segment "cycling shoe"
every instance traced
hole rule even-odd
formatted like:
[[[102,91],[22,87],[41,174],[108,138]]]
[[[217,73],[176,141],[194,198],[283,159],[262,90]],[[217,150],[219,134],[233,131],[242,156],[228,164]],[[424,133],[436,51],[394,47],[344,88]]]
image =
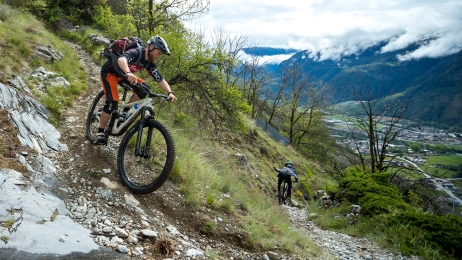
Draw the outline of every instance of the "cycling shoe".
[[[106,145],[107,143],[107,138],[104,133],[97,133],[96,135],[96,139],[95,144],[102,145]]]

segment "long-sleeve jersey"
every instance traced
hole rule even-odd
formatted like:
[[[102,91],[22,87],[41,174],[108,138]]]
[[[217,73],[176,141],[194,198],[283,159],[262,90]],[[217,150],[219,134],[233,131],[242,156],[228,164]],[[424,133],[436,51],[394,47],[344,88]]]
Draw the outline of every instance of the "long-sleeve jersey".
[[[298,181],[298,175],[296,173],[295,167],[293,165],[289,164],[286,164],[282,169],[278,170],[278,177],[294,176]]]
[[[156,82],[160,82],[163,78],[158,69],[156,63],[152,63],[148,60],[144,60],[146,50],[142,49],[134,48],[122,54],[122,57],[125,57],[127,60],[129,69],[132,73],[139,71],[144,68],[152,77]],[[115,74],[118,74],[111,60],[108,60],[102,67],[101,72],[107,72]]]

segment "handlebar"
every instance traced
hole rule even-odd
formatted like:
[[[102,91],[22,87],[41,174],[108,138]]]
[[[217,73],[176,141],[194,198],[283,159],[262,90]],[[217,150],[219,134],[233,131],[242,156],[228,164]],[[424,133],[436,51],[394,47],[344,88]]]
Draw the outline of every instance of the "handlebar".
[[[160,94],[153,92],[149,92],[147,93],[150,98],[155,97],[159,97],[169,102],[171,101],[171,98],[166,95],[162,94]]]
[[[138,82],[137,85],[141,91],[142,91],[147,94],[150,98],[155,97],[159,97],[165,100],[166,101],[171,102],[171,98],[166,95],[153,92],[150,91],[150,86],[145,82]],[[131,85],[124,80],[122,80],[117,83],[126,90],[130,90],[133,91],[133,89]],[[119,77],[119,79],[124,79],[123,77]]]

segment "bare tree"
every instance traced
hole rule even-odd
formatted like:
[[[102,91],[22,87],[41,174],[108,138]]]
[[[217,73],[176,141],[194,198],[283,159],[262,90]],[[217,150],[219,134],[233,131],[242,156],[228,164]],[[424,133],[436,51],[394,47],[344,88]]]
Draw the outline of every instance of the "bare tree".
[[[283,121],[285,122],[286,131],[291,144],[295,146],[299,145],[302,141],[307,133],[314,128],[315,124],[321,123],[323,116],[321,109],[327,106],[323,104],[327,104],[325,99],[326,97],[322,87],[323,85],[319,88],[304,74],[302,69],[298,67],[292,67],[284,72],[281,79],[281,84],[284,85],[285,91],[283,94],[283,104],[281,108],[284,115]]]
[[[242,50],[246,44],[248,40],[245,36],[241,35],[237,35],[233,37],[228,33],[225,33],[221,27],[214,30],[212,36],[212,43],[215,54],[218,60],[224,62],[217,62],[217,67],[220,72],[224,74],[226,86],[231,87],[235,87],[240,79],[240,76],[244,70],[242,67],[238,67],[239,61],[243,54],[244,54]]]
[[[297,128],[297,133],[294,137],[293,143],[298,146],[302,145],[307,144],[307,140],[311,139],[317,134],[321,135],[326,132],[325,119],[325,113],[330,103],[329,101],[331,92],[329,87],[325,84],[321,82],[310,86],[305,90],[307,94],[306,101],[301,110],[306,113],[301,114],[301,121]],[[322,133],[316,133],[319,129]],[[306,138],[308,134],[312,138]]]
[[[243,68],[244,70],[240,77],[243,82],[243,89],[244,95],[247,99],[248,102],[251,107],[251,117],[254,119],[260,116],[263,109],[265,102],[266,104],[265,88],[272,83],[272,79],[269,75],[265,69],[265,65],[270,61],[261,62],[261,57],[251,54],[249,60],[242,63]]]
[[[403,114],[407,110],[409,102],[407,98],[392,99],[388,98],[384,95],[384,88],[374,91],[367,82],[360,78],[365,87],[346,87],[346,89],[352,96],[359,105],[364,115],[356,118],[354,125],[355,129],[349,126],[350,132],[352,135],[356,149],[359,155],[364,171],[368,165],[373,173],[383,171],[387,168],[389,163],[385,162],[387,148],[395,139],[398,134],[402,129],[399,123],[402,119]],[[358,137],[361,133],[367,136],[367,142],[369,153],[363,151],[360,147],[360,143]],[[391,161],[395,158],[393,157],[388,161]]]
[[[278,91],[275,96],[268,98],[273,101],[271,101],[269,107],[269,116],[267,122],[267,124],[272,124],[272,121],[277,111],[282,103],[283,99],[283,95],[286,84],[283,80],[279,86]]]

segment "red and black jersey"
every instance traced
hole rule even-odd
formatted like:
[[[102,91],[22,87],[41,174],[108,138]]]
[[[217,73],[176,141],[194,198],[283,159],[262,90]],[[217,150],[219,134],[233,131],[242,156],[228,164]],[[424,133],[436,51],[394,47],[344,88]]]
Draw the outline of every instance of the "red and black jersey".
[[[156,64],[144,59],[146,50],[142,49],[140,55],[140,51],[137,47],[122,54],[121,57],[126,57],[130,71],[134,73],[144,68],[152,77],[156,82],[160,82],[163,78],[158,69]],[[101,72],[117,74],[116,70],[113,65],[111,60],[108,60],[102,67]],[[139,58],[141,54],[141,60]],[[137,62],[138,58],[140,60]]]

